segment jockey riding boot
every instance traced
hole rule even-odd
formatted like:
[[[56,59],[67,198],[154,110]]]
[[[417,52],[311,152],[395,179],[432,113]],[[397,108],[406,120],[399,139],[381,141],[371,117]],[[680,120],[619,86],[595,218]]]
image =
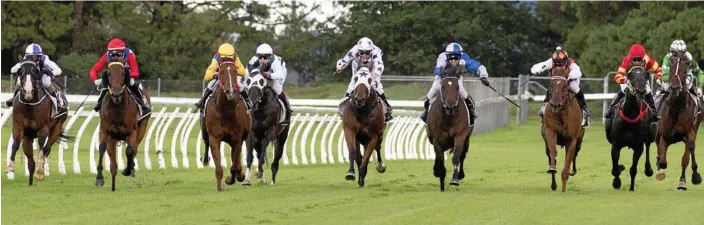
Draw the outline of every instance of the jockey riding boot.
[[[625,94],[623,91],[619,91],[615,96],[607,110],[606,114],[603,116],[608,119],[612,119],[613,117],[614,112],[614,108],[620,101],[624,96],[625,98]]]
[[[652,111],[653,116],[652,121],[653,122],[658,122],[660,118],[659,116],[656,108],[655,105],[654,97],[652,93],[647,93],[645,96],[645,100],[648,105]]]
[[[288,125],[290,122],[291,115],[293,111],[291,110],[290,105],[288,101],[288,99],[284,92],[282,91],[277,97],[282,101],[285,107],[286,112],[284,121],[280,124],[284,125]]]
[[[473,102],[469,96],[468,98],[464,99],[464,100],[468,107],[471,118],[471,124],[473,124],[476,122],[476,118],[478,118],[477,113],[476,115],[475,107],[473,103]]]
[[[151,112],[151,108],[150,106],[144,97],[143,93],[142,92],[139,87],[140,85],[135,83],[135,85],[129,86],[132,92],[134,93],[137,100],[137,102],[140,106],[142,110],[142,115],[145,115]]]
[[[393,119],[392,114],[392,108],[389,103],[385,94],[380,94],[379,96],[383,101],[386,105],[387,107],[387,111],[385,115],[385,122],[387,122]]]
[[[420,117],[422,121],[426,122],[427,124],[427,116],[429,108],[430,103],[428,98],[424,102],[424,110]]]
[[[247,92],[246,92],[243,87],[240,92],[240,94],[245,102],[246,108],[248,110],[250,110],[253,106],[252,102],[250,100]]]
[[[545,96],[543,103],[541,106],[541,107],[538,112],[538,115],[542,118],[544,116],[544,112],[546,105],[550,100],[550,95],[551,97],[550,90],[551,89],[548,89]]]
[[[60,98],[59,93],[60,93],[57,87],[56,87],[52,84],[50,87],[46,88],[50,95],[56,98],[58,104],[57,105],[57,111],[60,113],[67,111],[67,107],[66,106],[64,101],[63,103],[63,99]]]
[[[201,98],[198,102],[195,103],[195,105],[197,108],[202,110],[205,102],[209,95],[210,96],[214,91],[207,88],[206,88]]]
[[[20,90],[19,88],[16,88],[11,98],[6,101],[6,104],[8,107],[12,107],[13,103],[14,100]]]
[[[588,127],[589,125],[589,121],[591,114],[591,113],[587,105],[585,97],[582,91],[581,90],[574,96],[576,96],[579,104],[582,110],[584,111],[585,115],[585,120],[584,127]]]
[[[96,104],[93,109],[95,110],[93,111],[99,112],[100,110],[103,99],[103,97],[104,99],[107,92],[107,89],[100,91],[100,95]]]

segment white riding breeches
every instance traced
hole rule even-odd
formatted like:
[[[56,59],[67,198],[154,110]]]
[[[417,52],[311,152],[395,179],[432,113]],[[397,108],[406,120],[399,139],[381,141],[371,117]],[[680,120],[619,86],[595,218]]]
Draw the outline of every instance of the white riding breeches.
[[[652,90],[651,89],[650,81],[647,81],[646,86],[646,94],[651,94]],[[624,92],[625,90],[628,86],[627,84],[620,84],[621,92]]]
[[[383,86],[381,82],[379,77],[377,77],[374,80],[374,84],[373,82],[372,87],[376,90],[377,94],[382,95],[384,94]],[[355,82],[352,80],[351,79],[346,93],[352,93],[355,87]]]
[[[285,81],[285,79],[282,79],[278,80],[270,80],[269,79],[268,84],[277,95],[280,95],[283,91],[283,85]]]
[[[580,79],[574,79],[569,81],[569,89],[575,94],[579,93],[580,91]]]
[[[440,76],[436,75],[430,90],[427,95],[427,98],[430,100],[434,98],[441,90],[442,83],[442,79]],[[460,75],[459,81],[458,79],[459,85],[459,93],[463,99],[464,99],[468,98],[468,94],[465,89],[463,85],[463,79]]]

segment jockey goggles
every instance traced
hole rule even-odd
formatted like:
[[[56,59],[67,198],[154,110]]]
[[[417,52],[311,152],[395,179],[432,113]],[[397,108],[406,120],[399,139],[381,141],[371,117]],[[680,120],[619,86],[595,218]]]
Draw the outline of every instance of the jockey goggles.
[[[363,51],[360,50],[359,53],[359,55],[370,55],[371,54],[371,50]]]
[[[448,57],[448,60],[458,60],[460,59],[460,55],[453,54],[451,55],[446,56]]]
[[[258,55],[258,58],[261,59],[267,60],[268,59],[272,56],[268,54],[264,54],[266,55]]]
[[[109,51],[111,52],[108,52],[108,57],[111,58],[122,58],[124,54],[124,52],[113,51]]]

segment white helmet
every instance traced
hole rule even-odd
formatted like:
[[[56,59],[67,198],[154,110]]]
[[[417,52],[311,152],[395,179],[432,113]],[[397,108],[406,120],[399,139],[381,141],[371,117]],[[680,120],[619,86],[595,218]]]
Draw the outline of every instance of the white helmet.
[[[363,51],[369,51],[373,50],[374,46],[372,40],[367,37],[362,37],[358,42],[356,46],[357,46],[358,50]]]
[[[34,43],[33,43],[29,45],[28,45],[25,50],[25,55],[42,55],[43,53],[41,48],[38,44]]]
[[[264,44],[259,45],[257,49],[256,50],[256,54],[259,55],[273,55],[273,51],[272,47],[268,44],[264,43]]]
[[[679,39],[674,41],[673,41],[670,47],[670,51],[680,51],[682,52],[686,51],[686,45],[684,41]]]

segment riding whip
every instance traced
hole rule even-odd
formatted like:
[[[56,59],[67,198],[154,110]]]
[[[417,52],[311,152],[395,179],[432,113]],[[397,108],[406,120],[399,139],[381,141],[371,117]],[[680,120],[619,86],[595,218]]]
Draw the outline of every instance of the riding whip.
[[[96,89],[92,89],[91,87],[91,90],[89,94],[87,95],[86,96],[84,99],[77,108],[75,112],[74,110],[74,115],[75,115],[80,107],[82,107],[87,99]]]
[[[501,96],[514,105],[520,109],[521,107],[517,104],[499,92],[493,87],[491,85],[487,85],[487,87],[491,88],[494,91]]]

